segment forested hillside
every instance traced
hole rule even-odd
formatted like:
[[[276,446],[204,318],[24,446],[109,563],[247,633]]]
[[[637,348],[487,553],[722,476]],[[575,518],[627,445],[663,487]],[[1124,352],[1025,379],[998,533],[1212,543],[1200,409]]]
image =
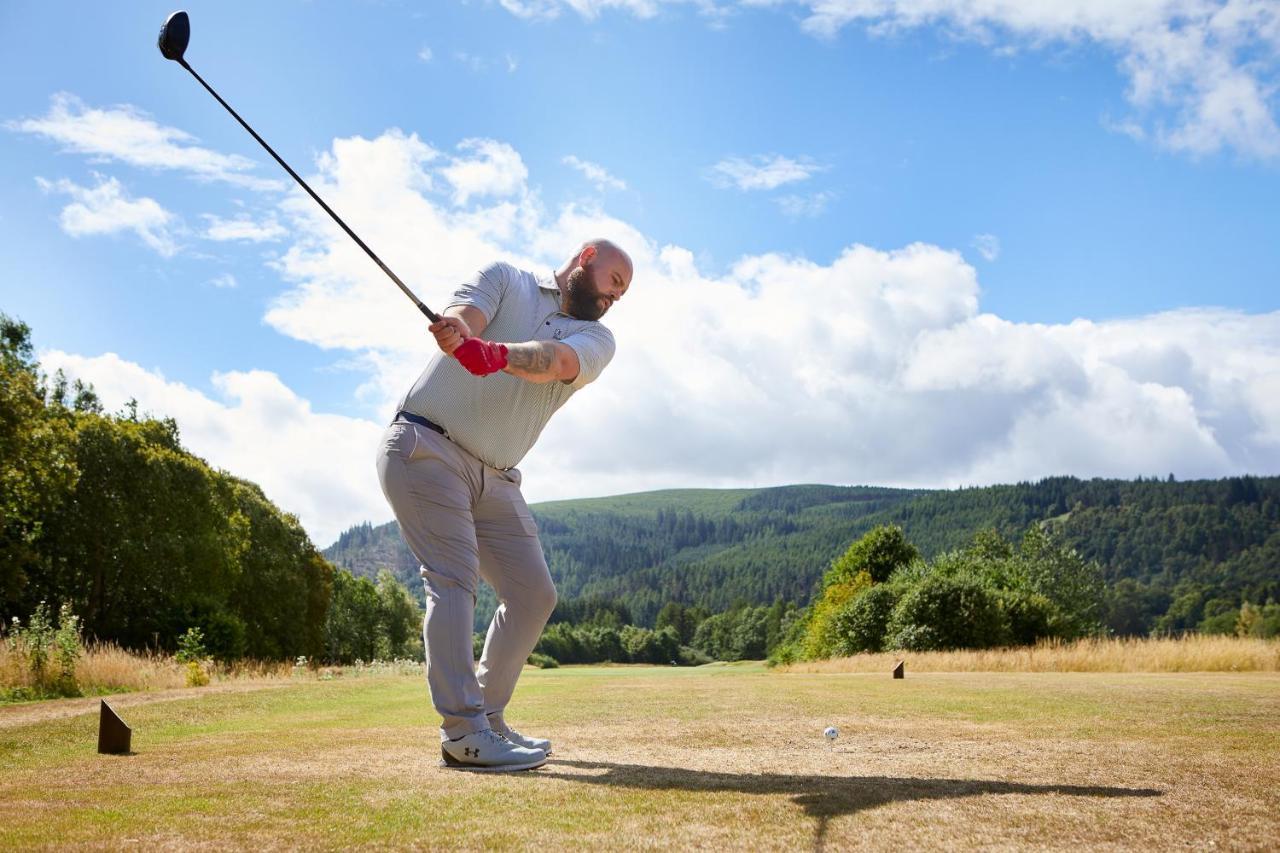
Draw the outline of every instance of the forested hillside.
[[[779,599],[806,604],[830,561],[876,524],[898,523],[925,558],[965,545],[977,531],[992,528],[1015,541],[1032,524],[1043,522],[1086,559],[1100,562],[1108,585],[1108,626],[1121,633],[1192,629],[1217,612],[1280,597],[1280,478],[1245,477],[1195,482],[1090,480],[1060,477],[1033,483],[942,491],[923,491],[807,485],[755,490],[677,490],[535,505],[533,509],[562,599],[598,597],[622,602],[638,623],[651,625],[663,604],[672,601],[721,611],[738,601],[764,605]],[[324,553],[338,564],[365,573],[380,565],[390,565],[406,578],[416,574],[416,563],[401,544],[395,525],[355,527]],[[477,622],[492,612],[481,606]]]

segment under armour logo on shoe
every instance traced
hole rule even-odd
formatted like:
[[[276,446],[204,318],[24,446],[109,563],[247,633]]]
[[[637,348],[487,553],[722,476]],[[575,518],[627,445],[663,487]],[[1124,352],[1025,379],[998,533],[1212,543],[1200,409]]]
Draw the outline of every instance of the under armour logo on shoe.
[[[478,758],[480,754],[479,748],[464,747],[464,756],[469,757],[473,756]]]

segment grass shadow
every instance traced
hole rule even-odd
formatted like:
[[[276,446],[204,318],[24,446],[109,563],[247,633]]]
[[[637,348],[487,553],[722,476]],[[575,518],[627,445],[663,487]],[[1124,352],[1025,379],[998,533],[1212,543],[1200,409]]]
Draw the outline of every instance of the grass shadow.
[[[949,799],[989,794],[1050,795],[1121,798],[1162,796],[1164,792],[1156,789],[1056,784],[1035,784],[982,780],[873,776],[844,776],[731,773],[607,762],[554,759],[533,776],[557,778],[579,783],[652,790],[672,790],[787,795],[816,821],[815,848],[823,847],[829,819],[901,801]],[[562,772],[561,768],[571,769],[578,772]]]

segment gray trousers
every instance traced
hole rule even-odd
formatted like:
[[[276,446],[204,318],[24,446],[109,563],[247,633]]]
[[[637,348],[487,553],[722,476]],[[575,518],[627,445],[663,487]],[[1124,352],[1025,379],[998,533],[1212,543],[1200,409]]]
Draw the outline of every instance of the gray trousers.
[[[455,738],[490,728],[485,714],[501,713],[509,702],[522,669],[556,603],[556,593],[537,534],[535,523],[519,488],[521,480],[518,470],[502,471],[489,467],[447,438],[421,425],[396,421],[385,431],[377,457],[378,476],[405,540],[420,564],[427,599],[424,626],[428,684],[434,706],[443,719],[443,737]],[[472,632],[477,589],[481,577],[495,589],[500,604],[491,621],[479,667],[473,662]]]

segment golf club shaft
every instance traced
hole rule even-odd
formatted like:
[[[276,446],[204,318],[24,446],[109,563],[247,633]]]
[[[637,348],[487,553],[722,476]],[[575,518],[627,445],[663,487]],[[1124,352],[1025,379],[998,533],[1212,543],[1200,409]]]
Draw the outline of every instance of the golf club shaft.
[[[425,305],[361,239],[253,129],[209,84],[205,82],[183,58],[176,59],[253,137],[325,211],[368,255],[389,278],[411,299],[421,312],[433,322],[439,321],[439,316]]]

